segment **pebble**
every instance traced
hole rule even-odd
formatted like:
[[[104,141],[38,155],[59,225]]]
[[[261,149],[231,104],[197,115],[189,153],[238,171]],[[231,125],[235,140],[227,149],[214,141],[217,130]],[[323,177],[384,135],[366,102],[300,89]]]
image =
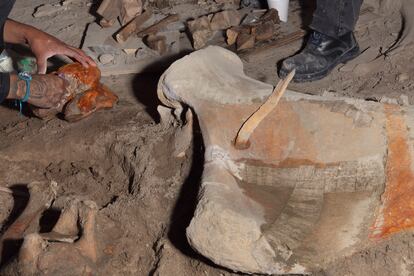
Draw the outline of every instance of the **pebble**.
[[[106,64],[110,63],[114,60],[114,56],[111,54],[102,54],[99,56],[99,60],[101,64]]]
[[[408,80],[409,80],[410,77],[409,76],[407,73],[402,73],[398,75],[396,79],[396,80],[400,82],[404,82]]]
[[[401,105],[407,106],[410,105],[408,96],[404,94],[402,94],[401,96],[400,94],[399,103]]]

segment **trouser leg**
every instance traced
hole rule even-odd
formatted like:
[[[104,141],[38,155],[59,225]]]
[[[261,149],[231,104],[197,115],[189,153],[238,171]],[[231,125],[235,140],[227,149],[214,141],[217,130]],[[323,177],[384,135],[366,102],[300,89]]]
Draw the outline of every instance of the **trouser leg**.
[[[357,20],[359,16],[360,8],[363,0],[317,0],[317,5],[316,9],[314,13],[312,22],[310,26],[313,30],[317,31],[334,38],[337,38],[349,32],[353,31]]]

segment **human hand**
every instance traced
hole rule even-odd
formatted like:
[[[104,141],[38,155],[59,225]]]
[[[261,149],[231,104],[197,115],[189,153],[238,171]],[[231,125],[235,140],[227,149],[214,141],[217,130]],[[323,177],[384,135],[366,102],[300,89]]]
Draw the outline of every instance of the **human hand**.
[[[72,58],[76,60],[80,63],[85,67],[92,66],[96,66],[95,62],[81,50],[77,48],[68,45],[54,37],[41,31],[37,30],[37,35],[29,36],[27,40],[32,52],[36,56],[39,74],[45,74],[47,67],[47,59],[55,55],[65,55]]]
[[[7,19],[4,26],[4,41],[8,43],[27,44],[29,45],[37,60],[38,70],[38,74],[45,74],[47,67],[47,59],[55,55],[65,55],[76,60],[85,67],[92,66],[96,66],[95,62],[81,50],[66,44],[55,37],[31,26],[8,19]]]
[[[33,75],[30,84],[30,95],[27,103],[40,108],[59,108],[63,106],[69,99],[70,94],[68,93],[67,88],[68,84],[67,81],[54,74],[42,75]],[[8,98],[11,99],[23,99],[26,94],[26,81],[18,79],[18,78],[14,73],[11,77],[11,87]]]

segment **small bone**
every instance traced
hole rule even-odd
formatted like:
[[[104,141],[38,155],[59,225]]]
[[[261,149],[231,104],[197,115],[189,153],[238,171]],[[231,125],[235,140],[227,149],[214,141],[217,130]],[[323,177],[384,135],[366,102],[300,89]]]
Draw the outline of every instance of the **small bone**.
[[[252,134],[262,120],[266,118],[269,113],[275,109],[284,93],[286,90],[288,85],[293,78],[295,74],[295,70],[292,70],[284,80],[280,80],[273,92],[269,97],[266,102],[261,105],[258,110],[253,113],[243,124],[240,129],[236,137],[234,145],[236,149],[247,149],[250,145],[249,139]]]
[[[46,246],[44,241],[40,235],[36,233],[32,233],[27,235],[24,239],[22,246],[19,253],[19,265],[22,271],[22,275],[35,275],[37,272],[37,266],[39,258],[45,246]]]
[[[126,42],[131,35],[136,32],[136,30],[140,28],[143,24],[149,20],[153,14],[151,9],[148,9],[140,15],[139,15],[125,26],[123,28],[116,36],[116,39],[118,43],[122,43]]]
[[[173,14],[166,17],[149,27],[143,30],[138,33],[138,37],[142,37],[141,38],[151,34],[154,34],[158,32],[169,24],[174,22],[179,21],[179,17],[177,14]]]
[[[78,232],[77,224],[78,216],[78,206],[79,202],[76,199],[71,201],[70,202],[67,207],[65,207],[58,221],[54,227],[53,230],[54,232],[67,235],[76,235]]]
[[[43,239],[50,241],[59,241],[63,242],[72,243],[78,238],[78,233],[79,231],[77,226],[78,218],[78,209],[79,201],[75,199],[69,202],[68,206],[65,207],[59,219],[51,232],[47,233],[42,233],[41,235]]]
[[[82,201],[83,205],[81,210],[81,223],[83,227],[83,234],[79,241],[74,244],[86,258],[87,256],[91,261],[96,262],[98,257],[97,254],[97,246],[95,234],[95,229],[97,209],[97,205],[92,201]]]
[[[6,239],[18,239],[22,238],[26,230],[30,228],[36,228],[38,225],[38,220],[43,211],[48,208],[56,196],[56,182],[47,183],[45,182],[34,182],[28,185],[30,196],[29,201],[26,207],[23,212],[9,228],[5,232],[1,238],[0,243],[2,243]]]

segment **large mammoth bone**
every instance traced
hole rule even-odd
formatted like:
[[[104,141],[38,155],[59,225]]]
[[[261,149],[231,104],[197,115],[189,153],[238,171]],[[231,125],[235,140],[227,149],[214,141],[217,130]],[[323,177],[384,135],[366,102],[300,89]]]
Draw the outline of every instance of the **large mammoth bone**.
[[[216,263],[233,270],[249,273],[308,273],[321,268],[328,263],[366,248],[392,234],[414,226],[414,191],[412,138],[414,134],[414,109],[344,98],[310,96],[288,91],[276,107],[256,128],[249,138],[249,145],[243,149],[237,149],[234,145],[235,138],[241,127],[271,94],[274,87],[247,77],[243,72],[242,62],[235,54],[218,47],[210,47],[189,55],[176,62],[164,73],[159,82],[158,95],[162,102],[173,109],[178,117],[187,105],[197,114],[205,147],[205,163],[197,209],[187,231],[188,240],[193,248]]]

